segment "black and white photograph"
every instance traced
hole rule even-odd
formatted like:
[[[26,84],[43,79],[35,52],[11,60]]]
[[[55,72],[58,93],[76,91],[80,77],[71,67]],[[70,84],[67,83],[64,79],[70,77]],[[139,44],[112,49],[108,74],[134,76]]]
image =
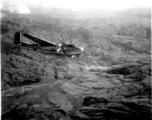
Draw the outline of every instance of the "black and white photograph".
[[[0,29],[1,67],[1,120],[152,120],[152,113],[151,98],[152,96],[151,71],[151,6],[152,8],[151,0],[0,0]]]

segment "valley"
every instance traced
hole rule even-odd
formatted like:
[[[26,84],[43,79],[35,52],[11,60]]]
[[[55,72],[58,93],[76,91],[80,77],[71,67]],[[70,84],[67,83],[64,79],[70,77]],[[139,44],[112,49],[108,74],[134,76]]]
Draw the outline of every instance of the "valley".
[[[64,11],[57,13],[38,13],[26,14],[4,13],[6,14],[1,21],[1,77],[2,109],[2,119],[6,120],[84,120],[151,120],[151,17],[131,14],[115,13],[106,14],[103,12],[99,14],[95,13],[68,12],[68,14]],[[80,56],[80,58],[74,58],[62,56],[57,56],[53,54],[45,54],[35,51],[26,49],[14,50],[13,38],[14,40],[14,33],[18,31],[25,33],[29,33],[40,38],[59,44],[64,41],[84,48],[84,52]],[[25,41],[30,41],[22,36],[21,39]]]

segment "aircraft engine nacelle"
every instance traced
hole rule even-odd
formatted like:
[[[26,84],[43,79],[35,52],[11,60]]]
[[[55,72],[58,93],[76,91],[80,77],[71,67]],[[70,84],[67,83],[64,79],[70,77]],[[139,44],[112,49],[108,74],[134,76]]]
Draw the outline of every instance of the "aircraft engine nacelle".
[[[33,50],[37,51],[35,50],[37,50],[39,46],[36,44],[37,45],[32,45]]]

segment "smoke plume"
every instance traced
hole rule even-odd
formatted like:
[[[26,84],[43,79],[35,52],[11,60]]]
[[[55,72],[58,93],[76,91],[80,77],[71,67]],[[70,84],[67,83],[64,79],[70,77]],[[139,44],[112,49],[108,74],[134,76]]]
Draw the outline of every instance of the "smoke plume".
[[[30,9],[26,6],[28,5],[15,1],[3,1],[2,3],[1,1],[0,7],[1,11],[6,11],[12,13],[24,14],[28,14],[31,13]]]

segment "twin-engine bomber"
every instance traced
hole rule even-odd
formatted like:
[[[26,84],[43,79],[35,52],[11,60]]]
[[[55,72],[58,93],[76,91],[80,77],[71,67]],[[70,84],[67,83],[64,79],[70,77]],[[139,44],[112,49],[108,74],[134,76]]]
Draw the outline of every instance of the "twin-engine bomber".
[[[65,43],[65,42],[58,44],[38,38],[32,35],[25,33],[22,34],[25,37],[33,41],[34,43],[27,42],[23,41],[21,41],[21,33],[20,32],[16,32],[14,35],[14,43],[16,46],[17,47],[31,48],[35,51],[45,53],[53,54],[57,55],[61,55],[71,57],[77,56],[78,57],[83,53],[84,49],[80,47],[76,47],[75,45]]]

